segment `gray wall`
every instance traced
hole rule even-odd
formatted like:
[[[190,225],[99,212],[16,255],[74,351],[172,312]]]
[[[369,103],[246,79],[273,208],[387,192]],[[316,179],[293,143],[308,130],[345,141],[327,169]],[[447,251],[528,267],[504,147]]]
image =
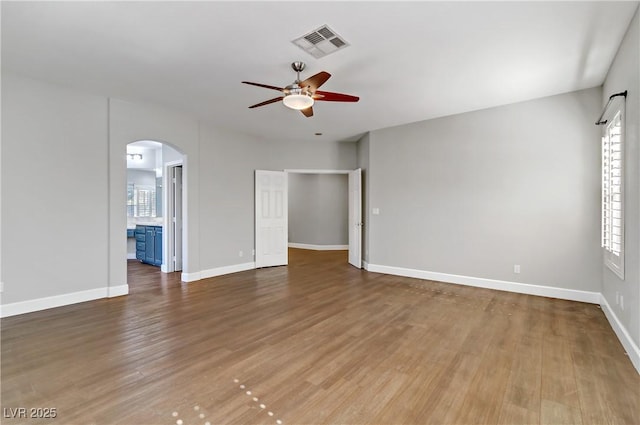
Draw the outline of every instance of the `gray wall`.
[[[96,290],[90,294],[119,294],[126,285],[126,145],[143,139],[168,143],[184,155],[184,187],[188,197],[185,213],[187,219],[184,273],[190,278],[198,278],[200,272],[213,268],[251,262],[254,243],[254,169],[282,170],[288,168],[354,169],[356,164],[356,143],[317,143],[268,141],[218,129],[187,115],[150,104],[137,103],[86,94],[76,90],[8,73],[2,73],[2,237],[1,280],[4,285],[2,304],[10,304],[53,296]]]
[[[607,76],[604,86],[602,106],[611,94],[627,90],[625,138],[625,205],[624,209],[625,219],[625,281],[621,280],[604,265],[603,270],[603,285],[602,292],[608,303],[637,346],[640,346],[640,183],[640,37],[639,10],[635,15]],[[624,310],[616,302],[616,291],[624,297]]]
[[[599,170],[600,166],[599,131],[593,123],[600,113],[601,89],[587,90],[370,132],[369,145],[369,208],[380,208],[380,214],[369,217],[369,263],[465,276],[599,292],[601,285],[601,260],[599,246],[600,187]],[[514,274],[514,264],[521,264],[521,274]]]
[[[106,98],[71,91],[37,81],[2,74],[2,245],[2,281],[5,285],[1,300],[4,304],[62,294],[103,288],[108,285],[108,206],[107,104]]]
[[[201,270],[208,270],[219,267],[253,261],[251,254],[254,247],[254,170],[259,169],[273,170],[296,169],[355,169],[357,159],[355,142],[348,143],[269,141],[235,133],[203,123],[200,130],[201,138],[200,155],[205,164],[200,169],[201,189],[199,194],[201,220],[200,237],[200,252]]]
[[[289,190],[288,197],[289,209],[289,242],[294,243],[314,245],[348,245],[348,174],[306,174],[288,173]]]
[[[183,233],[186,237],[186,243],[183,243],[183,274],[197,274],[199,270],[199,208],[198,204],[199,176],[198,170],[200,162],[199,151],[199,135],[198,120],[185,114],[163,108],[156,105],[130,102],[116,99],[109,99],[109,114],[105,118],[105,127],[108,131],[109,167],[109,287],[120,288],[127,284],[127,265],[123,260],[127,255],[126,241],[121,235],[126,227],[126,215],[121,213],[126,210],[126,162],[124,154],[128,143],[143,140],[152,140],[169,144],[183,154],[183,192],[186,198],[186,207],[183,212],[187,224],[183,227]]]

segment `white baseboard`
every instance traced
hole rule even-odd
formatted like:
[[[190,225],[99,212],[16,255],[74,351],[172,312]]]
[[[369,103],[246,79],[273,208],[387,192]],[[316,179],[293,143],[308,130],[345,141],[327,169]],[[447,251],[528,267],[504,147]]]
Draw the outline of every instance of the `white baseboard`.
[[[599,292],[592,292],[546,286],[472,277],[405,268],[371,264],[367,264],[366,268],[368,271],[414,278],[430,280],[498,290],[540,296],[569,300],[596,304],[600,303],[601,296]]]
[[[346,245],[317,245],[313,244],[293,243],[288,243],[288,247],[293,248],[313,250],[348,250],[350,246]]]
[[[124,285],[115,286],[111,287],[111,286],[107,288],[107,297],[111,298],[112,297],[116,297],[126,295],[129,293],[129,288],[128,283]]]
[[[627,353],[632,363],[640,375],[640,349],[637,344],[633,341],[627,330],[618,318],[604,296],[602,294],[600,304],[605,315],[617,336]]]
[[[181,280],[185,282],[192,282],[203,279],[213,277],[234,273],[244,271],[251,270],[256,268],[256,262],[247,262],[249,263],[244,263],[214,268],[192,273],[181,273]]]
[[[0,306],[0,317],[6,317],[33,312],[83,302],[109,297],[109,288],[103,288],[94,289],[53,296],[35,299],[26,301],[7,304]]]
[[[127,259],[130,260],[135,260],[136,258],[136,253],[134,252],[132,253],[127,253]]]
[[[181,281],[184,282],[192,282],[197,281],[201,279],[201,273],[199,272],[193,272],[189,273],[185,272],[181,272]]]

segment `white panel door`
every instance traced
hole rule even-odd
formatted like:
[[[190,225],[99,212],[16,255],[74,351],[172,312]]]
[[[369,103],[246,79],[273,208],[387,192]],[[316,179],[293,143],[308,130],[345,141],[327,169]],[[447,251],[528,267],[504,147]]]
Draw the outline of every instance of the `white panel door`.
[[[361,186],[361,169],[357,169],[349,173],[349,180],[348,187],[349,195],[348,206],[349,246],[349,263],[358,268],[361,268],[362,226],[362,209]]]
[[[256,267],[264,267],[284,265],[288,265],[288,199],[287,176],[285,172],[256,170],[255,175],[255,257]]]

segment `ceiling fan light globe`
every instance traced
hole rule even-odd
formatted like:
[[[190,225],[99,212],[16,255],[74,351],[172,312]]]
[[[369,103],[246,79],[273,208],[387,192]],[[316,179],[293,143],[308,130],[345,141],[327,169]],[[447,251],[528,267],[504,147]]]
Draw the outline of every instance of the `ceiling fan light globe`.
[[[289,94],[283,98],[283,104],[289,108],[296,110],[301,110],[306,109],[310,107],[314,104],[314,99],[308,95],[304,94]]]

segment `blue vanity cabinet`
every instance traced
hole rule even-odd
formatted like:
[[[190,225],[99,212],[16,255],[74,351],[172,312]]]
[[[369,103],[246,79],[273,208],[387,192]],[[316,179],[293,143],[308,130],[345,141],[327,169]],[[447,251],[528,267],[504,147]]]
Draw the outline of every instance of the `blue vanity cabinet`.
[[[137,225],[135,230],[136,240],[136,258],[141,261],[152,265],[159,266],[162,264],[162,238],[163,230],[161,226],[155,226]]]

